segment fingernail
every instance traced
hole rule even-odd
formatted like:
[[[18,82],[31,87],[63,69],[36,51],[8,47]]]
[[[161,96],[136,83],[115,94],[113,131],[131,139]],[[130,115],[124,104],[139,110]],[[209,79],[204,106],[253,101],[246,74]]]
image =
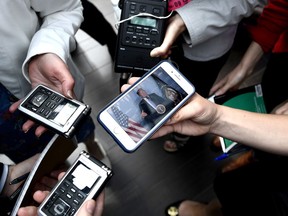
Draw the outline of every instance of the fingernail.
[[[42,133],[41,133],[37,135],[36,135],[39,140],[42,135]]]
[[[73,91],[69,90],[67,92],[68,97],[73,98],[72,92]]]

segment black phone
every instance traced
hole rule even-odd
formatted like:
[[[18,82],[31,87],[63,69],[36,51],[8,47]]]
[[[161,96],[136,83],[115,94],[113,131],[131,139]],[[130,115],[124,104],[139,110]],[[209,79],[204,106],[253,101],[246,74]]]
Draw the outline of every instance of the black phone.
[[[165,30],[165,19],[160,19],[167,15],[168,1],[164,0],[122,0],[119,5],[122,10],[121,13],[121,19],[117,39],[117,44],[114,68],[115,72],[124,73],[134,73],[143,74],[149,70],[161,60],[160,58],[154,58],[150,57],[150,51],[154,48],[160,46],[164,38]]]
[[[39,85],[35,88],[27,95],[18,108],[22,112],[29,118],[44,126],[61,135],[67,138],[71,138],[75,133],[76,129],[79,124],[84,118],[90,114],[91,110],[90,106],[83,103],[74,99],[70,99],[55,91],[43,85]]]
[[[72,165],[65,174],[63,178],[58,182],[52,190],[48,197],[42,202],[38,209],[38,214],[42,216],[48,216],[67,215],[71,216],[76,215],[79,209],[87,199],[96,199],[112,176],[113,174],[112,170],[100,161],[91,156],[88,152],[83,151]]]

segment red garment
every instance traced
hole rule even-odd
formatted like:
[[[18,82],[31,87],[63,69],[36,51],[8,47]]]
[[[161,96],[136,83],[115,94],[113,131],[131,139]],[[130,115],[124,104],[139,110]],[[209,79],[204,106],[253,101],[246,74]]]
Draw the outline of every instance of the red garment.
[[[268,5],[264,8],[263,12],[258,19],[257,25],[248,29],[251,33],[253,40],[259,44],[262,48],[264,52],[271,52],[277,53],[288,52],[288,0],[273,0],[268,3]]]

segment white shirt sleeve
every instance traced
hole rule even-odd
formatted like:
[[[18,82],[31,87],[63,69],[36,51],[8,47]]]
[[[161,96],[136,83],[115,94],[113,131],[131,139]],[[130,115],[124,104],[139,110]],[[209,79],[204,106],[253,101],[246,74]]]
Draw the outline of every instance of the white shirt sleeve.
[[[65,62],[70,58],[70,52],[76,48],[76,42],[74,37],[81,24],[83,20],[82,11],[82,5],[80,0],[58,1],[60,0],[31,0],[31,8],[35,10],[39,15],[40,19],[43,21],[41,25],[39,30],[35,33],[30,44],[28,52],[25,60],[22,66],[22,71],[26,79],[29,81],[27,64],[32,57],[39,54],[48,53],[53,53],[57,55]]]
[[[176,10],[181,17],[185,23],[187,30],[184,38],[188,44],[193,45],[199,44],[224,32],[233,25],[237,25],[241,20],[242,18],[250,16],[254,12],[254,8],[259,4],[259,0],[214,0],[212,1],[208,0],[193,0],[181,8]]]

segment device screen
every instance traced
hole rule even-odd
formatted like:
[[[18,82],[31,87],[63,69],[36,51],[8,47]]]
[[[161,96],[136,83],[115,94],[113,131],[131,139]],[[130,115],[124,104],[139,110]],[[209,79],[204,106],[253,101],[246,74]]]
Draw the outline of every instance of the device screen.
[[[57,108],[56,109],[52,111],[50,115],[49,114],[48,119],[54,122],[59,125],[64,126],[66,123],[77,109],[80,106],[76,104],[69,101],[65,99],[57,106]]]
[[[152,75],[147,77],[136,87],[115,103],[108,109],[108,112],[112,117],[135,142],[137,142],[143,138],[148,132],[152,128],[159,122],[178,104],[187,96],[187,93],[166,73],[162,67],[158,67]]]
[[[135,17],[131,19],[130,23],[134,25],[140,25],[146,27],[151,27],[155,28],[157,23],[156,24],[156,19],[151,18],[147,17]]]
[[[34,93],[32,97],[26,106],[26,107],[35,112],[41,115],[47,119],[63,127],[77,109],[79,105],[69,100],[51,92],[51,91],[47,90],[43,88],[40,88],[40,90]]]
[[[94,171],[89,168],[84,164],[82,162],[78,162],[76,166],[75,167],[66,178],[71,184],[77,188],[82,192],[87,195],[91,190],[94,185],[100,177],[101,176]]]

